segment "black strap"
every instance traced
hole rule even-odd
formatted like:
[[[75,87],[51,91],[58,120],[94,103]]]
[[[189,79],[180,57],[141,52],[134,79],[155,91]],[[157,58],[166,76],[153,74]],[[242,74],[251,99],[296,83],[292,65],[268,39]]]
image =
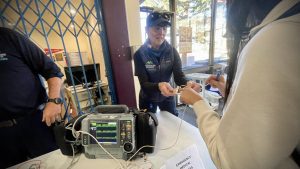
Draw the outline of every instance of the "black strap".
[[[300,2],[299,2],[296,4],[291,8],[279,17],[277,20],[280,19],[295,15],[300,13]]]
[[[297,151],[296,147],[291,156],[298,166],[300,167],[300,152],[298,151]]]
[[[154,122],[156,127],[157,125],[158,127],[158,120],[155,114],[156,113],[148,112],[147,112]]]
[[[297,3],[291,8],[275,20],[274,21],[288,17],[295,15],[300,13],[300,2]],[[258,31],[253,34],[249,34],[249,32],[243,32],[243,34],[242,34],[240,43],[238,53],[238,57],[239,55],[243,48],[244,48],[251,38],[255,36],[255,35]]]

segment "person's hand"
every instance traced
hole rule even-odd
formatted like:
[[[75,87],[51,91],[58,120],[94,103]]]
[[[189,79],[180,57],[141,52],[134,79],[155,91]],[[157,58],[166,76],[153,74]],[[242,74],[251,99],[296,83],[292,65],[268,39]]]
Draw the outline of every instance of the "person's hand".
[[[173,96],[177,93],[173,91],[175,90],[174,89],[169,83],[165,82],[161,82],[158,84],[159,90],[160,90],[162,95],[167,97],[172,96]]]
[[[223,75],[219,77],[219,80],[217,80],[217,76],[216,75],[212,75],[206,79],[205,84],[210,84],[213,88],[217,88],[220,92],[223,97],[225,96],[225,90],[226,84],[225,79]]]
[[[180,96],[180,101],[183,103],[187,104],[192,105],[196,102],[200,100],[204,100],[203,99],[199,94],[199,93],[190,87],[186,87],[182,89]]]
[[[50,102],[48,102],[45,107],[43,113],[43,117],[42,121],[46,123],[47,125],[48,126],[49,126],[57,120],[58,121],[62,120],[61,119],[61,110],[62,110],[61,106],[62,106],[61,104],[57,104]]]
[[[201,85],[193,81],[188,81],[186,86],[191,88],[197,92],[198,92],[198,93],[202,91],[202,89]]]

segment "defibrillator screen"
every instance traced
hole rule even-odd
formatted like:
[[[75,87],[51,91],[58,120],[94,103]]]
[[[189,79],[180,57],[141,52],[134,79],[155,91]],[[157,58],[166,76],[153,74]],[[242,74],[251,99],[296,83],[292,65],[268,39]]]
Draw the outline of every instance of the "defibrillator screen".
[[[117,144],[117,124],[118,124],[117,121],[100,121],[102,122],[96,121],[98,122],[91,122],[90,125],[90,134],[91,134],[96,138],[99,143],[113,144]],[[90,144],[96,144],[95,140],[94,139],[90,139]]]

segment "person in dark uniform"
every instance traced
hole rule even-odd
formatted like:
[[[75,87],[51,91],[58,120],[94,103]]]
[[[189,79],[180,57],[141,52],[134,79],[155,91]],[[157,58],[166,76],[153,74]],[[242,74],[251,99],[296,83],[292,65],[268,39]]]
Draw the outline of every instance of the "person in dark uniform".
[[[146,30],[148,37],[146,41],[139,49],[134,55],[135,74],[138,78],[141,86],[141,89],[139,95],[139,108],[155,113],[158,107],[163,111],[168,111],[178,117],[178,113],[176,109],[175,101],[174,97],[176,94],[173,87],[172,87],[169,82],[173,73],[175,83],[179,86],[184,85],[188,85],[197,90],[200,90],[200,85],[186,79],[185,75],[182,71],[182,67],[180,58],[177,50],[173,47],[165,40],[165,36],[167,32],[167,27],[171,25],[170,20],[170,16],[168,13],[158,12],[152,12],[147,16],[146,23]]]
[[[11,166],[54,150],[58,148],[55,142],[54,136],[50,126],[55,120],[60,118],[62,102],[60,96],[61,78],[63,75],[60,70],[52,60],[43,53],[43,51],[27,38],[16,32],[6,28],[0,27],[0,77],[1,81],[0,86],[0,133],[1,137],[0,146],[1,153],[0,158],[0,168],[5,168]],[[48,85],[48,97],[45,89],[42,84],[39,75],[43,76],[46,80]]]

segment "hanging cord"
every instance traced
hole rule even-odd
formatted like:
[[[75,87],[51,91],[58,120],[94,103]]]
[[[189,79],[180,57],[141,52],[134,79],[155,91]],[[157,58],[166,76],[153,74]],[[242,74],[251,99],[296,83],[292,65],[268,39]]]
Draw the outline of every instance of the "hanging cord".
[[[183,112],[182,113],[182,117],[179,119],[181,119],[177,134],[177,136],[174,143],[168,147],[164,148],[160,148],[159,150],[167,150],[175,146],[177,143],[179,137],[180,131],[182,124],[182,123],[186,109],[187,109],[188,105],[186,105]]]

